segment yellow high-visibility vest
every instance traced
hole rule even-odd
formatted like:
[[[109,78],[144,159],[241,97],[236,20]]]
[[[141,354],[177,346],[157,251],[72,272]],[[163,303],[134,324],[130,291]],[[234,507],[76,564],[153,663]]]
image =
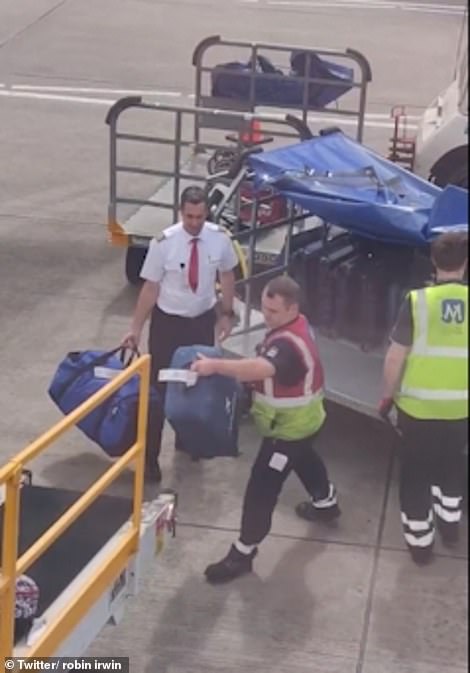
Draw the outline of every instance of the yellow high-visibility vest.
[[[468,418],[468,286],[454,282],[416,290],[410,293],[413,327],[413,345],[406,362],[400,390],[395,399],[396,406],[410,416],[421,419],[433,419],[452,420]]]

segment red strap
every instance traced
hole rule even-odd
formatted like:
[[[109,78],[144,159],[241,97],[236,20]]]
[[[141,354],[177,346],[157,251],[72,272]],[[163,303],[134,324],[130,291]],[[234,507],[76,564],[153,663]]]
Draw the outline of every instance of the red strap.
[[[193,238],[191,242],[192,246],[190,256],[188,275],[188,281],[191,288],[195,293],[198,286],[198,250],[197,246],[198,240],[197,238]]]

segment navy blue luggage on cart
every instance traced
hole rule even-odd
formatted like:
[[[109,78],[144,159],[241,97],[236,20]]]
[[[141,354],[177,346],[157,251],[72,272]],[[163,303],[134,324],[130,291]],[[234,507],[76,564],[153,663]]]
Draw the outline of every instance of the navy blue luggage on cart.
[[[173,428],[186,452],[197,458],[209,458],[238,455],[238,426],[242,403],[242,387],[234,378],[217,375],[196,378],[189,370],[192,362],[196,360],[198,352],[208,357],[222,357],[222,352],[220,348],[194,345],[177,349],[172,359],[169,370],[160,371],[160,380],[166,381],[165,416]]]
[[[252,63],[232,62],[218,64],[211,71],[211,96],[251,102],[255,105],[300,106],[304,104],[306,79],[307,85],[308,107],[312,109],[322,109],[352,89],[354,81],[354,72],[351,68],[325,60],[314,52],[294,51],[291,55],[291,71],[286,76],[282,69],[278,68],[265,57],[258,54],[254,66],[254,76]],[[254,91],[252,92],[252,79]]]
[[[60,364],[49,387],[49,395],[63,413],[68,414],[106,385],[116,372],[124,370],[131,362],[136,354],[134,352],[125,362],[125,350],[120,347],[111,351],[92,351],[70,352]],[[137,436],[137,420],[140,378],[137,374],[128,381],[102,403],[76,424],[84,434],[103,449],[105,453],[114,458],[122,455],[135,443]],[[155,408],[159,403],[156,390],[151,385],[149,404]]]

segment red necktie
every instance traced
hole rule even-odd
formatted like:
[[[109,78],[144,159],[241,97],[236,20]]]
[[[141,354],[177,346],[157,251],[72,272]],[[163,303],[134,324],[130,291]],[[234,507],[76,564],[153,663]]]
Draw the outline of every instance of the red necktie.
[[[191,242],[192,246],[190,256],[188,276],[188,281],[191,288],[195,293],[198,286],[198,250],[197,246],[198,240],[197,238],[193,238]]]

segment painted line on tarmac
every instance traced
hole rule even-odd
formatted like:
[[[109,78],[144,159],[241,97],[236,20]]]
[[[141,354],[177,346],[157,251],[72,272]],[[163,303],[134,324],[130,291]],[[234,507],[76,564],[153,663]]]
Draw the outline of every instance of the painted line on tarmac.
[[[270,4],[295,4],[304,5],[327,4],[331,4],[336,1],[339,4],[344,4],[349,6],[360,5],[367,7],[373,6],[377,6],[386,8],[390,6],[400,8],[418,7],[423,9],[444,8],[454,10],[465,11],[465,4],[456,4],[433,2],[422,2],[418,1],[412,2],[405,0],[331,0],[331,3],[326,0],[241,0],[244,2]]]
[[[384,113],[365,113],[365,121],[387,121],[391,124],[393,118],[389,112]],[[309,116],[324,119],[345,123],[356,124],[356,120],[345,120],[342,116],[331,113],[330,115],[326,115],[319,117],[313,114]],[[261,107],[257,110],[258,114],[268,116],[274,114],[268,109]],[[406,119],[410,121],[417,121],[421,119],[421,115],[415,115],[407,114]],[[288,112],[276,115],[280,118],[284,117]]]
[[[357,126],[357,120],[333,116],[310,115],[306,118],[309,124],[315,124],[315,123],[344,126]],[[392,129],[394,128],[394,124],[391,120],[389,115],[385,115],[381,118],[372,118],[366,114],[365,119],[365,126],[369,128],[377,128]],[[265,116],[270,117],[276,120],[281,120],[285,119],[285,115],[276,113],[259,113]],[[407,124],[407,130],[417,130],[417,124]]]
[[[59,86],[16,84],[12,84],[10,90],[27,91],[37,91],[67,93],[83,93],[87,94],[103,93],[129,95],[152,95],[162,97],[182,97],[182,92],[138,89],[113,89],[105,88],[83,87]]]
[[[74,104],[105,106],[111,106],[116,102],[117,98],[103,98],[67,95],[34,91],[16,90],[2,88],[0,91],[0,97],[14,98]],[[382,113],[374,113],[376,114],[366,115],[365,123],[366,127],[375,128],[392,129],[394,125],[388,114]],[[355,120],[332,116],[319,116],[313,115],[308,117],[309,123],[331,124],[336,123],[345,126],[356,126],[357,122]],[[268,113],[273,120],[286,118],[284,114]],[[408,124],[408,130],[416,130],[416,125]]]
[[[13,91],[8,89],[6,90],[0,90],[0,96],[5,97],[18,98],[49,101],[74,103],[94,105],[105,105],[109,106],[116,102],[116,99],[89,98],[77,96],[70,96],[18,91]]]
[[[452,16],[463,16],[464,12],[457,10],[450,10],[446,8],[438,8],[432,9],[430,8],[422,9],[418,7],[409,7],[389,5],[353,5],[342,2],[318,2],[310,4],[298,2],[294,2],[289,0],[268,0],[265,6],[272,7],[282,7],[287,9],[304,8],[302,9],[325,8],[330,9],[365,10],[394,11],[398,10],[423,14],[432,14]]]
[[[465,14],[466,7],[461,5],[453,5],[422,3],[417,3],[395,2],[387,0],[381,2],[378,0],[373,1],[367,0],[240,0],[241,4],[246,4],[269,7],[300,8],[308,9],[321,8],[329,8],[359,10],[403,11],[427,14],[442,14],[452,16],[461,16]]]
[[[110,95],[117,94],[127,96],[136,95],[158,97],[185,98],[189,100],[194,100],[196,95],[182,92],[139,89],[109,88],[77,87],[67,86],[20,84],[13,84],[7,88],[12,91],[49,93],[68,94],[80,94],[84,93],[95,94],[101,93]],[[366,113],[365,120],[391,120],[392,116],[390,112],[385,112],[381,113]],[[420,119],[421,115],[406,114],[408,120],[416,121]],[[263,110],[269,114],[269,109],[264,109],[263,106],[259,106],[259,110]],[[328,119],[342,119],[342,117],[336,117],[332,116]],[[0,83],[0,88],[7,86]]]

